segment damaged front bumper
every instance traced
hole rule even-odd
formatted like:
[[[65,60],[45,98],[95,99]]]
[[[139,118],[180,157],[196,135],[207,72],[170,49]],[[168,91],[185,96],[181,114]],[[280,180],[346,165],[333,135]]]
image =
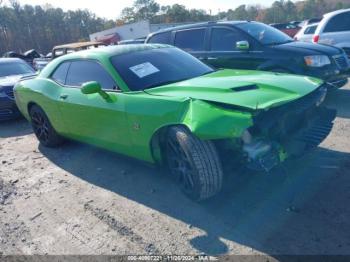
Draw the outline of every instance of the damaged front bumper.
[[[284,161],[286,158],[299,157],[303,155],[308,151],[313,149],[323,142],[330,133],[332,129],[334,120],[336,116],[336,110],[330,109],[323,107],[316,108],[311,114],[305,114],[306,122],[304,119],[304,125],[292,134],[278,141],[277,140],[263,139],[259,138],[248,144],[243,144],[243,152],[247,161],[247,167],[254,170],[267,172]]]
[[[289,141],[285,143],[285,149],[287,153],[291,156],[297,157],[301,155],[305,152],[310,150],[316,147],[324,141],[330,133],[333,127],[333,122],[336,117],[336,110],[323,107],[317,109],[314,113],[313,117],[310,118],[307,126],[299,130]]]
[[[247,168],[258,171],[264,171],[268,172],[269,171],[276,166],[280,164],[283,160],[281,157],[280,152],[282,152],[280,146],[276,143],[268,141],[262,140],[258,140],[254,142],[243,146],[243,151],[247,161]]]

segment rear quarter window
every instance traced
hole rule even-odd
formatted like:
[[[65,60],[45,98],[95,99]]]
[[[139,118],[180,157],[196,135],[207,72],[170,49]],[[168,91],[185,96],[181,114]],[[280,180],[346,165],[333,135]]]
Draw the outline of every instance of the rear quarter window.
[[[167,44],[171,44],[171,31],[169,32],[159,33],[152,36],[148,41],[148,43],[152,43]]]
[[[64,85],[66,80],[67,73],[70,65],[70,62],[65,62],[61,64],[55,69],[55,70],[53,74],[51,75],[51,79],[52,79],[58,83]]]

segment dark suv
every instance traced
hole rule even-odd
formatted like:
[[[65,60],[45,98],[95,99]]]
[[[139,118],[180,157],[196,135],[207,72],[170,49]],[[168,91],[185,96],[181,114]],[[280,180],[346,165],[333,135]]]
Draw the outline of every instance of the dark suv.
[[[256,22],[239,21],[229,22],[208,22],[189,25],[167,29],[150,34],[145,41],[147,43],[160,43],[174,45],[190,53],[208,64],[218,68],[248,69],[259,70],[263,70],[312,76],[323,79],[328,83],[330,87],[343,87],[347,82],[347,78],[350,72],[350,62],[342,49],[335,47],[324,45],[300,42],[295,41],[287,35],[272,27],[262,23]]]

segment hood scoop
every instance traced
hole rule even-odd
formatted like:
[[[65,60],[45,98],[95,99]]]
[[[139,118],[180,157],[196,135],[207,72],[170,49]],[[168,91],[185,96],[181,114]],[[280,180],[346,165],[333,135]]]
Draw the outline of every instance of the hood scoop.
[[[232,91],[237,92],[247,91],[252,90],[256,90],[260,88],[258,86],[253,84],[254,85],[249,85],[237,87],[231,88]]]

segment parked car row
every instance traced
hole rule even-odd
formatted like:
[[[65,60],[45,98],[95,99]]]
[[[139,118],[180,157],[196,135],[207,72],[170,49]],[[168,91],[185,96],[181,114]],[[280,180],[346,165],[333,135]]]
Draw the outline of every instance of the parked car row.
[[[32,49],[27,51],[22,54],[21,53],[17,53],[13,51],[6,52],[3,56],[5,58],[17,58],[21,59],[25,61],[30,65],[33,66],[33,62],[35,58],[36,59],[42,57],[42,55],[38,53],[35,49]]]
[[[0,121],[5,120],[13,119],[19,117],[20,113],[15,103],[13,89],[14,86],[21,78],[30,76],[35,75],[34,69],[21,59],[17,58],[0,58]]]
[[[322,44],[332,45],[343,49],[350,59],[350,9],[345,9],[332,12],[324,15],[322,19],[311,25],[305,25],[301,30],[296,36],[296,40],[307,41]],[[304,37],[305,34],[312,36],[313,37]]]

